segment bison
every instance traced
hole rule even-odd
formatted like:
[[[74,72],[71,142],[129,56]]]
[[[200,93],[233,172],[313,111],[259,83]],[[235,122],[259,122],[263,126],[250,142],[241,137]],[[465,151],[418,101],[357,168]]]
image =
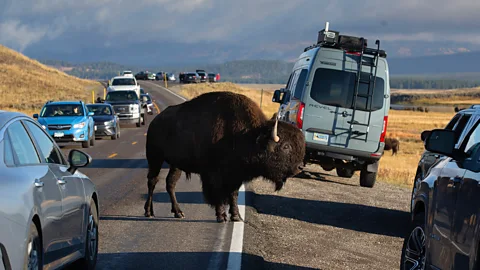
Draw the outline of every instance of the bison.
[[[397,151],[398,153],[400,143],[398,139],[392,138],[385,138],[385,145],[384,150],[392,150],[392,156],[397,154]]]
[[[215,208],[217,222],[226,222],[225,204],[230,204],[230,221],[242,221],[237,204],[238,191],[241,185],[259,177],[275,183],[275,191],[281,190],[287,179],[301,172],[301,168],[305,154],[305,139],[303,133],[295,126],[277,120],[267,119],[257,104],[244,95],[230,92],[209,92],[178,105],[170,106],[152,120],[148,128],[146,142],[146,156],[148,163],[148,195],[144,208],[146,217],[154,216],[152,197],[163,162],[168,163],[170,168],[166,180],[166,189],[171,199],[171,211],[177,219],[186,217],[176,201],[175,188],[183,170],[189,181],[192,173],[198,174],[201,180],[203,196],[206,203]]]

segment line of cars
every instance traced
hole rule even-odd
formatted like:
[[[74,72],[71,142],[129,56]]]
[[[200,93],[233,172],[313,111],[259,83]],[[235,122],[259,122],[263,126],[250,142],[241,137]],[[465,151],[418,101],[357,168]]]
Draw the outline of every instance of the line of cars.
[[[167,81],[176,81],[175,75],[172,73],[168,73],[161,71],[157,73],[153,73],[148,71],[141,71],[136,74],[135,75],[136,80],[157,80],[161,81],[165,79],[166,76]],[[130,72],[129,74],[131,74],[131,72],[132,71],[127,71]],[[125,71],[124,74],[125,76]]]
[[[0,182],[2,186],[0,190],[0,250],[0,269],[54,269],[72,264],[80,269],[95,269],[98,251],[99,201],[97,189],[92,181],[77,169],[90,165],[92,161],[91,155],[77,149],[72,149],[66,159],[59,147],[60,143],[80,143],[84,149],[94,145],[97,137],[109,137],[113,140],[119,139],[121,132],[120,124],[133,123],[138,127],[145,124],[145,114],[153,114],[154,101],[135,81],[127,80],[134,77],[127,73],[111,79],[105,100],[97,99],[98,103],[88,104],[82,101],[49,101],[31,118],[21,113],[4,111],[0,111]]]
[[[208,73],[204,70],[199,69],[194,72],[181,72],[179,75],[179,79],[180,83],[189,83],[216,82],[220,81],[220,75],[218,72],[217,74],[213,73]]]

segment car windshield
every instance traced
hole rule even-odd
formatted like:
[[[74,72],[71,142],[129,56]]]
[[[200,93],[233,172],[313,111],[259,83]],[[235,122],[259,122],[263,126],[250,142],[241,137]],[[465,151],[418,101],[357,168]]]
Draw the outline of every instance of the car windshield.
[[[93,112],[95,116],[100,115],[112,115],[112,112],[110,107],[106,105],[87,105],[89,112]]]
[[[318,68],[315,73],[310,93],[311,98],[319,103],[332,106],[336,106],[346,108],[353,108],[354,93],[356,80],[356,73],[330,69]],[[377,76],[373,96],[369,103],[374,102],[371,106],[372,111],[378,110],[383,107],[384,97],[384,80]],[[365,98],[358,96],[357,99],[357,109],[361,110],[368,111],[367,103]],[[363,95],[367,95],[368,89],[365,84],[361,84],[358,90],[358,94]],[[369,78],[369,74],[365,72],[361,73],[362,78]]]
[[[135,85],[135,82],[133,78],[120,78],[118,79],[114,79],[111,84],[111,85],[115,86],[122,85]]]
[[[138,100],[138,98],[135,92],[136,91],[112,91],[114,92],[109,92],[106,97],[106,101],[123,101],[127,100],[130,101],[134,101]]]
[[[50,105],[46,105],[42,110],[40,117],[50,117],[69,116],[84,116],[84,112],[81,104],[52,104]]]

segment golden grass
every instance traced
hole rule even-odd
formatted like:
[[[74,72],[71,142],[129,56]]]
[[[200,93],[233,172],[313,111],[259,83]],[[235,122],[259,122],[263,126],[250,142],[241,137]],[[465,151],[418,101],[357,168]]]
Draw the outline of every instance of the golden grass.
[[[39,111],[45,102],[49,100],[82,100],[86,102],[91,102],[91,90],[97,91],[104,88],[99,82],[82,79],[72,76],[53,68],[46,66],[15,51],[0,45],[0,109],[4,110],[17,111],[29,114]]]
[[[377,176],[377,180],[410,187],[412,186],[418,163],[424,150],[424,145],[420,138],[421,131],[445,127],[454,115],[454,113],[443,113],[431,112],[427,113],[408,111],[404,111],[390,110],[389,115],[389,122],[387,128],[387,137],[391,137],[399,139],[400,143],[399,151],[396,156],[392,156],[391,151],[386,151],[379,164],[379,171]]]
[[[480,104],[480,87],[475,88],[467,88],[457,89],[441,90],[417,89],[413,90],[397,89],[392,89],[391,94],[391,98],[393,103],[399,103],[421,105],[463,105]]]
[[[221,82],[217,83],[212,83],[190,84],[182,85],[180,90],[180,94],[190,99],[199,95],[207,92],[222,91],[228,91],[243,94],[247,96],[259,105],[262,98],[262,105],[261,107],[267,118],[271,118],[275,112],[278,112],[279,104],[271,101],[273,93],[273,91],[263,91],[263,98],[261,97],[262,91],[257,90],[244,87],[238,85],[233,83],[227,82]]]
[[[416,171],[419,160],[424,151],[424,147],[420,137],[421,131],[445,127],[455,113],[433,112],[426,113],[422,112],[395,110],[390,110],[387,131],[387,137],[393,137],[399,139],[400,143],[400,149],[396,156],[392,156],[392,151],[386,151],[380,162],[377,180],[392,183],[398,185],[411,187]],[[220,83],[210,84],[199,84],[183,85],[180,90],[181,94],[189,98],[192,98],[206,92],[217,91],[230,91],[246,95],[259,104],[261,91],[241,86],[231,83]],[[263,102],[262,108],[268,118],[278,110],[278,104],[271,102],[272,91],[264,91]]]

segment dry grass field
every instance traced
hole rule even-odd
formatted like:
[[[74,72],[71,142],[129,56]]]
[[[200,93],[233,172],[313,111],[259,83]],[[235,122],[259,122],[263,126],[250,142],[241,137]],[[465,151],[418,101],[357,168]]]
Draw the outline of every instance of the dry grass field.
[[[400,140],[400,150],[396,156],[392,156],[391,151],[386,151],[380,162],[380,166],[377,180],[387,182],[403,186],[410,186],[412,185],[419,159],[424,150],[423,144],[420,138],[421,131],[437,128],[443,128],[449,121],[453,117],[454,113],[431,112],[427,113],[410,111],[390,110],[389,115],[389,120],[387,128],[387,137],[393,137]],[[225,90],[245,94],[259,104],[261,91],[260,93],[258,84],[251,88],[247,84],[239,85],[231,83],[220,83],[208,84],[186,85],[181,86],[180,93],[186,97],[191,98],[203,93],[213,91],[223,91]],[[262,104],[262,108],[268,118],[270,117],[278,110],[279,104],[271,102],[272,91],[264,91]],[[277,89],[275,85],[269,88]],[[268,90],[268,87],[263,88]]]
[[[392,89],[391,99],[393,103],[399,103],[421,105],[447,105],[456,106],[454,105],[464,106],[474,104],[480,104],[480,88],[478,87],[476,88],[459,89],[443,90],[431,90],[417,89],[413,90],[401,89]]]
[[[100,83],[93,81],[81,79],[66,74],[56,69],[48,67],[40,63],[10,49],[0,45],[0,109],[5,110],[25,112],[29,115],[40,110],[44,103],[49,100],[78,100],[91,101],[91,90],[104,89]]]

